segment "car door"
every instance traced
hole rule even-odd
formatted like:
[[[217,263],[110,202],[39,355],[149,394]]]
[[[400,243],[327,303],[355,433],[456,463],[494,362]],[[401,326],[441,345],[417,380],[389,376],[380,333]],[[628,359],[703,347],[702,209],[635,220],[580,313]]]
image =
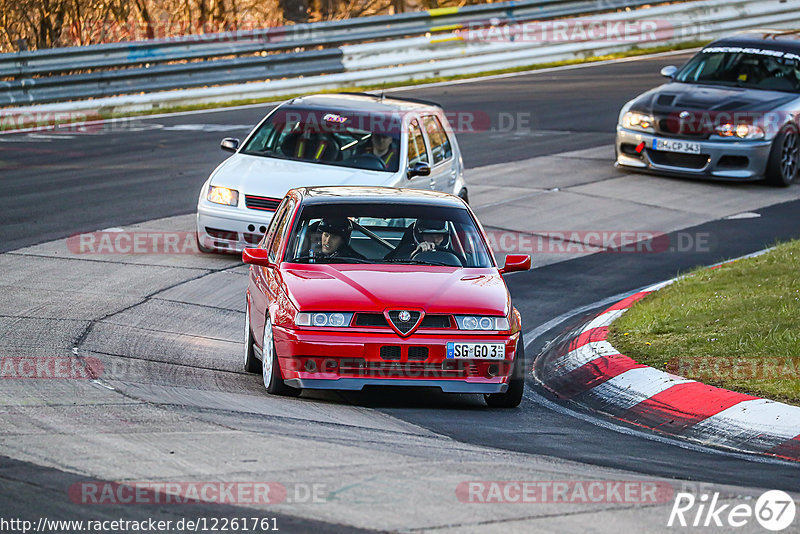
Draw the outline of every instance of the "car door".
[[[433,189],[452,194],[455,186],[457,175],[457,163],[453,155],[453,146],[439,118],[432,114],[423,116],[423,125],[430,149],[431,157],[431,171],[430,180]]]
[[[267,308],[275,299],[280,289],[280,281],[277,266],[278,254],[294,212],[295,201],[287,197],[279,206],[259,247],[269,250],[269,260],[276,264],[272,267],[254,266],[250,269],[252,302],[251,307],[251,325],[257,341],[261,342]]]
[[[431,161],[428,149],[419,119],[413,118],[408,122],[407,133],[407,169],[411,169],[416,163],[423,163],[430,165]],[[434,189],[435,183],[430,176],[415,176],[407,179],[402,187],[409,187],[423,189]]]

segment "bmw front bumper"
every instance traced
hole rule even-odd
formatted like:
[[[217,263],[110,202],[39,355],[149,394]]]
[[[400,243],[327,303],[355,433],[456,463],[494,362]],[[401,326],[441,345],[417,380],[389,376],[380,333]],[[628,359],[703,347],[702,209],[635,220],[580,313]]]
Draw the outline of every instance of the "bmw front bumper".
[[[726,141],[679,139],[700,145],[700,154],[687,154],[654,149],[654,140],[659,139],[673,140],[664,136],[631,130],[617,126],[616,147],[616,165],[635,168],[656,173],[737,181],[749,181],[762,179],[765,173],[772,141],[763,140],[753,141]],[[644,148],[640,151],[635,150],[644,142]]]

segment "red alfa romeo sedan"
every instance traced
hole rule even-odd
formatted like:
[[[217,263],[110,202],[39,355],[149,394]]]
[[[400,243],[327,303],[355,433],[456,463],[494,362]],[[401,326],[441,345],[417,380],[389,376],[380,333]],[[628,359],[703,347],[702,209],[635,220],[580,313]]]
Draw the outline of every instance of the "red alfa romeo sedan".
[[[250,264],[245,323],[244,369],[249,372],[262,372],[264,385],[270,394],[297,396],[304,389],[361,390],[365,385],[439,387],[443,392],[483,394],[489,406],[514,407],[521,402],[524,384],[524,349],[519,312],[512,306],[510,295],[501,274],[530,269],[529,255],[509,255],[503,268],[498,269],[480,223],[465,202],[456,196],[427,190],[338,186],[291,189],[283,199],[259,247],[243,250],[243,262]]]

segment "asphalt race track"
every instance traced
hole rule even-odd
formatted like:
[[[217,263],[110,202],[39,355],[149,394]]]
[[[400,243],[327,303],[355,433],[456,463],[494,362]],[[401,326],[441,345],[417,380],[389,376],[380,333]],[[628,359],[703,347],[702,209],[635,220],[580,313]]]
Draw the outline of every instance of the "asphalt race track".
[[[191,232],[198,188],[225,153],[216,148],[221,137],[243,137],[267,107],[124,120],[87,131],[0,135],[0,174],[5,190],[0,200],[0,357],[84,357],[93,362],[92,380],[3,380],[0,389],[0,517],[67,519],[158,518],[162,519],[256,517],[273,519],[283,532],[421,531],[444,532],[621,531],[666,532],[673,498],[655,502],[560,502],[501,504],[465,502],[455,488],[468,481],[636,481],[670,485],[699,495],[719,492],[723,504],[751,503],[768,488],[800,494],[800,465],[677,442],[591,414],[567,410],[530,379],[519,410],[488,409],[476,396],[449,396],[430,390],[374,389],[356,393],[306,392],[298,400],[266,396],[259,378],[240,371],[246,269],[234,255],[76,255],[64,242],[69,235],[103,229]],[[682,54],[402,91],[397,94],[440,101],[449,113],[470,113],[480,128],[459,134],[473,206],[489,231],[649,231],[667,234],[669,246],[652,253],[608,252],[593,254],[550,246],[534,252],[534,270],[506,277],[515,302],[523,316],[529,357],[603,305],[601,301],[671,277],[683,270],[747,254],[800,235],[800,184],[781,191],[758,184],[718,184],[623,173],[613,168],[613,130],[621,104],[660,81],[659,68],[688,58]],[[277,504],[237,502],[221,504],[92,504],[85,483],[276,482],[286,488],[286,498]],[[763,532],[753,520],[741,532]]]

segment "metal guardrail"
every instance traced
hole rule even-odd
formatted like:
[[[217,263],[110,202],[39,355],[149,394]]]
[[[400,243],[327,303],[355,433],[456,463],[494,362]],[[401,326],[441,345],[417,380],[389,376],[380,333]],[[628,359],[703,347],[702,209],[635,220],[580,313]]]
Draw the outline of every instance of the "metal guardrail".
[[[46,105],[38,109],[112,109],[118,112],[149,109],[154,107],[261,98],[383,82],[408,81],[452,74],[465,74],[620,52],[634,48],[707,40],[754,27],[800,28],[800,0],[690,0],[610,13],[606,8],[615,6],[582,0],[529,0],[395,17],[370,18],[319,24],[317,39],[345,39],[354,44],[300,51],[191,62],[161,63],[147,68],[96,70],[91,73],[45,76],[0,82],[0,107],[91,98],[95,100]],[[629,41],[571,36],[567,39],[491,38],[490,31],[511,27],[504,24],[548,24],[547,20],[585,10],[587,16],[570,18],[568,24],[627,23],[634,29]],[[120,54],[128,45],[136,49],[166,50],[162,41],[42,51],[41,57],[113,49]],[[303,41],[299,29],[290,48],[311,47],[313,37]],[[203,46],[220,46],[220,43],[184,43],[171,51]],[[360,40],[353,29],[358,27],[363,35],[369,29],[371,38]],[[402,39],[386,39],[388,32],[402,32]],[[252,42],[221,43],[225,45],[253,46]],[[486,26],[486,17],[490,13],[500,14]],[[422,33],[413,25],[422,23],[427,31]],[[651,21],[648,29],[636,22]],[[549,21],[553,27],[565,21]]]
[[[0,97],[0,106],[43,103],[86,98],[94,98],[136,92],[147,92],[315,74],[342,72],[341,53],[336,47],[347,44],[420,36],[476,26],[505,24],[635,8],[647,4],[649,0],[522,0],[386,16],[365,17],[347,20],[286,26],[266,29],[191,36],[176,39],[120,43],[0,54]],[[298,48],[305,49],[299,52],[280,53]]]

